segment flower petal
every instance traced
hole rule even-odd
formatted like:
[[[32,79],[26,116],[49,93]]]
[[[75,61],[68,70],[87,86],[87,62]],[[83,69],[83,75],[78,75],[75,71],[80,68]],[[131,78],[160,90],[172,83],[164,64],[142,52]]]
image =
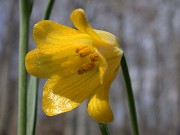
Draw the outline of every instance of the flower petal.
[[[66,112],[71,110],[75,108],[85,100],[88,96],[94,92],[94,91],[99,85],[98,69],[96,67],[96,69],[89,72],[81,75],[75,74],[71,76],[64,78],[62,78],[58,75],[53,75],[46,83],[44,87],[43,94],[43,110],[47,115],[51,116]]]
[[[94,38],[95,39],[99,41],[101,41],[101,39],[93,29],[89,23],[88,22],[88,21],[85,16],[84,10],[80,9],[78,9],[74,10],[71,14],[70,17],[75,27],[80,30],[80,31],[88,34]]]
[[[100,30],[94,30],[101,38],[109,44],[112,45],[118,46],[119,48],[119,39],[114,35],[108,32]]]
[[[112,111],[109,104],[109,89],[108,87],[105,91],[104,87],[100,87],[95,93],[89,100],[88,105],[88,112],[91,117],[96,121],[100,122],[101,123],[106,123],[112,121],[114,119]]]
[[[99,61],[99,76],[101,84],[103,83],[104,77],[106,71],[108,66],[106,60],[100,53],[96,48],[96,52],[100,58]]]
[[[102,40],[106,42],[106,44],[99,44],[101,43],[97,44],[98,43],[92,45],[97,48],[103,56],[107,59],[113,59],[111,58],[122,56],[123,52],[121,48],[120,49],[119,41],[116,36],[115,36],[112,34],[111,33],[99,30],[95,30],[96,32]]]
[[[80,40],[85,39],[89,39],[90,37],[86,34],[81,33],[81,32],[71,28],[54,22],[49,20],[43,20],[35,24],[33,31],[33,35],[36,46],[38,47],[46,45],[58,45],[63,46],[68,44],[72,44],[74,42],[78,42]]]
[[[119,67],[119,63],[120,61],[118,57],[115,59],[111,59],[107,61],[108,65],[108,67],[105,73],[103,82],[102,86],[95,91],[90,98],[88,104],[88,112],[91,117],[97,121],[101,123],[105,123],[109,122],[113,120],[113,114],[109,104],[109,92],[110,86],[112,82],[115,78],[118,72]]]
[[[57,45],[51,46],[52,45],[47,45],[40,48],[37,48],[31,51],[26,55],[25,62],[27,71],[34,76],[42,78],[48,78],[52,76],[53,74],[57,73],[61,73],[61,76],[68,75],[72,73],[80,64],[86,60],[85,58],[80,58],[76,52],[76,48],[77,48],[80,46],[91,46],[91,41],[90,41],[86,43],[77,42],[71,45],[66,45],[68,46],[61,47]]]

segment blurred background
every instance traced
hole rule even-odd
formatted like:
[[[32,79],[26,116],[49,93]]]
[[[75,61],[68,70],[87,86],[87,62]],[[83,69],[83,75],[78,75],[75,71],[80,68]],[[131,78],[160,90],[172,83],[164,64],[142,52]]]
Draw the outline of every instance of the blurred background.
[[[121,41],[121,45],[125,53],[129,67],[133,87],[137,109],[139,125],[140,131],[142,135],[180,135],[180,0],[94,0],[57,0],[52,11],[51,20],[73,27],[69,17],[70,12],[77,8],[83,8],[86,12],[88,19],[94,28],[108,31],[116,35]],[[18,92],[17,88],[18,80],[18,57],[19,9],[18,0],[0,0],[0,87],[0,135],[15,135],[17,132],[17,114]],[[41,105],[41,94],[43,85],[46,80],[41,80],[39,90],[38,114],[36,134],[39,135],[99,135],[101,134],[97,123],[92,120],[87,114],[86,109],[86,102],[76,109],[70,112],[60,115],[52,117],[48,117],[42,112]],[[108,124],[111,133],[115,135],[119,134],[124,135],[131,135],[127,101],[127,96],[123,81],[121,69],[118,76],[112,85],[110,94],[111,106],[115,116],[115,120]],[[32,30],[34,24],[41,20],[47,0],[35,0],[31,18],[30,30],[30,49],[35,48],[32,38]]]

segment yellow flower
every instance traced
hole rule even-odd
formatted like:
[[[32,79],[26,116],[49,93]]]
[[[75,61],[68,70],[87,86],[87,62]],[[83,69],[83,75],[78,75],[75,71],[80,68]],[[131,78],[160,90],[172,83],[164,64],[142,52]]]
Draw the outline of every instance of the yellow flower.
[[[107,32],[93,29],[89,24],[82,9],[77,9],[71,13],[70,17],[74,25],[78,30],[65,26],[61,25],[49,20],[43,20],[39,22],[34,26],[33,35],[36,46],[36,48],[28,53],[25,60],[26,64],[26,68],[29,73],[34,76],[42,78],[49,78],[44,86],[43,91],[43,97],[42,102],[43,110],[47,115],[52,116],[69,111],[75,108],[79,105],[86,99],[88,99],[88,104],[87,109],[90,116],[95,120],[99,122],[104,123],[109,122],[113,120],[113,114],[110,107],[109,102],[109,91],[111,83],[116,76],[119,68],[120,60],[122,56],[123,52],[119,46],[118,39],[113,35]]]

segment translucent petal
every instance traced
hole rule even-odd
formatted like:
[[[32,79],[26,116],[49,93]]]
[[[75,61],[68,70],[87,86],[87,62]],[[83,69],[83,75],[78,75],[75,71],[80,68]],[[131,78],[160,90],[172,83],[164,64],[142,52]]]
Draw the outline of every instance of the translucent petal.
[[[87,73],[80,75],[75,74],[71,76],[64,78],[62,78],[58,75],[53,75],[47,82],[44,87],[43,94],[43,101],[42,106],[43,104],[43,110],[47,115],[51,116],[66,112],[71,110],[75,108],[80,104],[89,96],[90,96],[99,85],[98,69],[97,68]]]
[[[117,37],[110,33],[103,31],[99,30],[95,30],[96,32],[103,41],[105,41],[104,43],[100,42],[102,43],[93,43],[93,46],[97,48],[101,54],[106,58],[104,59],[110,59],[116,57],[122,56],[123,52],[121,48],[120,47],[119,42],[117,38]]]
[[[72,44],[75,42],[81,41],[85,39],[91,39],[89,38],[91,37],[86,34],[84,34],[77,30],[71,28],[54,22],[49,20],[43,20],[35,24],[33,31],[33,36],[36,46],[39,47],[46,45],[58,45],[62,46]]]
[[[120,47],[119,44],[119,39],[114,35],[108,32],[100,30],[94,30],[101,38],[109,44],[115,46],[113,45]]]

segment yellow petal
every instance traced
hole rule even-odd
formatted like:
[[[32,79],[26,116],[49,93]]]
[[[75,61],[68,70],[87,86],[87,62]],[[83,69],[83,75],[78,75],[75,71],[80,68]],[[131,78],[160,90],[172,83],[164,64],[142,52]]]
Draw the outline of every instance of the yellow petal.
[[[117,57],[107,60],[108,67],[104,76],[104,85],[107,85],[105,87],[107,88],[108,86],[109,88],[112,82],[115,78],[116,77],[119,70],[120,61],[122,56],[118,57]]]
[[[54,22],[49,20],[44,20],[40,21],[36,24],[35,25],[33,31],[33,36],[36,46],[39,47],[46,45],[58,45],[63,46],[69,44],[71,44],[75,42],[82,41],[84,39],[89,39],[90,37],[86,34],[81,33],[81,32],[71,28]]]
[[[99,36],[109,44],[115,46],[113,45],[120,47],[119,43],[119,39],[114,35],[108,32],[100,30],[95,30],[95,31],[98,35]]]
[[[104,77],[106,71],[108,66],[106,60],[100,53],[97,49],[96,52],[100,58],[99,61],[99,76],[101,84],[103,83]]]
[[[64,46],[65,47],[61,47],[57,45],[51,46],[52,45],[47,45],[40,48],[37,48],[31,51],[26,55],[25,62],[27,71],[32,75],[37,77],[44,78],[48,78],[54,74],[57,73],[61,73],[62,76],[67,75],[72,73],[73,71],[71,70],[76,70],[77,66],[78,66],[83,62],[86,60],[77,56],[79,55],[76,52],[76,48],[78,48],[80,46],[90,46],[91,44],[91,42],[87,43],[76,42],[76,44]]]
[[[109,89],[108,87],[105,91],[104,88],[105,87],[102,87],[98,89],[93,96],[89,99],[88,106],[88,112],[91,117],[96,121],[100,122],[101,123],[106,123],[112,121],[114,119],[113,114],[110,107],[109,103],[108,99],[109,101]]]
[[[58,75],[53,75],[47,82],[44,87],[43,94],[43,101],[42,106],[43,104],[43,110],[47,115],[51,116],[66,112],[71,110],[75,108],[85,100],[88,96],[94,92],[94,91],[99,85],[98,69],[96,67],[96,69],[89,72],[81,75],[75,74],[71,76],[64,78],[62,78]]]
[[[104,75],[104,78],[102,86],[95,91],[90,98],[88,104],[88,112],[91,117],[95,120],[101,123],[105,123],[109,122],[113,120],[113,114],[110,107],[109,102],[109,92],[110,86],[112,82],[116,76],[118,72],[119,68],[120,57],[117,57],[113,59],[110,59],[107,61],[108,67]]]
[[[75,27],[80,30],[80,31],[88,34],[94,38],[95,39],[99,41],[101,41],[101,39],[93,29],[88,22],[88,21],[85,16],[84,10],[80,9],[78,9],[74,10],[71,14],[70,17]]]
[[[110,58],[118,57],[123,55],[123,52],[119,44],[119,41],[117,37],[112,34],[111,33],[99,30],[95,30],[96,32],[103,41],[105,41],[105,43],[94,43],[93,46],[97,48],[102,55],[107,59],[112,59]]]

